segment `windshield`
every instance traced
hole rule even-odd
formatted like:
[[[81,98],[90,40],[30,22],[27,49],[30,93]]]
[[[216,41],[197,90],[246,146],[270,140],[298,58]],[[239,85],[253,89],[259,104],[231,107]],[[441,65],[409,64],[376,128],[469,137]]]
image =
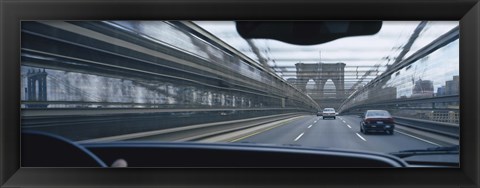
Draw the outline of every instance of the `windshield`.
[[[131,141],[164,143],[169,142],[220,143],[323,149],[327,148],[373,152],[387,154],[408,150],[421,150],[434,147],[458,146],[460,121],[459,96],[459,21],[375,21],[378,31],[367,33],[357,33],[350,28],[368,26],[370,22],[319,22],[319,32],[298,30],[284,42],[280,38],[247,38],[237,30],[239,23],[232,21],[22,21],[21,62],[21,89],[22,131],[40,131],[60,136],[79,144]],[[302,36],[324,37],[316,44],[293,44],[295,37],[303,40]],[[363,121],[363,116],[393,116],[388,120]],[[282,31],[272,30],[267,35],[277,36]],[[429,156],[423,156],[422,160],[429,161]],[[437,155],[431,159],[439,162]]]

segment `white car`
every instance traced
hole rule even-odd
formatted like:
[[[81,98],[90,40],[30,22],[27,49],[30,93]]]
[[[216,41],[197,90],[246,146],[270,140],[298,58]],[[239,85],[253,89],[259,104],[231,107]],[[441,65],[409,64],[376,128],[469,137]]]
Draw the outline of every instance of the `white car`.
[[[331,118],[336,119],[336,113],[334,108],[325,108],[322,113],[322,117],[323,119],[327,118]]]

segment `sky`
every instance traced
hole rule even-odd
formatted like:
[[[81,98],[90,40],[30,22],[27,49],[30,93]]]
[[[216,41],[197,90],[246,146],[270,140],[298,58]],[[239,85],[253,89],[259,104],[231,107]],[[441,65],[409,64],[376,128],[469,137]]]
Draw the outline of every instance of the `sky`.
[[[253,42],[260,50],[262,57],[268,60],[268,64],[272,67],[275,67],[276,72],[285,79],[291,78],[295,78],[295,64],[300,62],[305,63],[317,63],[321,60],[324,63],[336,63],[341,62],[346,64],[345,72],[345,76],[354,80],[350,81],[346,78],[345,88],[351,87],[354,83],[359,74],[363,75],[366,70],[374,69],[375,71],[368,77],[364,81],[365,84],[386,69],[385,65],[391,64],[401,51],[420,21],[384,21],[381,30],[375,35],[347,37],[317,45],[304,46],[294,45],[270,39],[254,39]],[[256,61],[259,61],[258,57],[254,54],[245,39],[241,38],[237,32],[233,21],[194,21],[198,25]],[[458,25],[459,21],[429,21],[405,57],[406,58],[418,50],[452,29]],[[381,65],[378,69],[372,66]],[[357,68],[357,66],[367,66],[363,68]]]

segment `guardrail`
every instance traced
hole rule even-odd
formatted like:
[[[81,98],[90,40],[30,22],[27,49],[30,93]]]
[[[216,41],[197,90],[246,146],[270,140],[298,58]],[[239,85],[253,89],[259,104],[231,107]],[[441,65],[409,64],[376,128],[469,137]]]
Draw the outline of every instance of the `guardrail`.
[[[297,109],[267,108],[265,109],[174,109],[87,109],[78,110],[74,109],[68,110],[49,110],[45,109],[41,110],[22,110],[22,130],[29,130],[45,131],[65,137],[75,141],[92,139],[112,136],[129,134],[191,126],[201,124],[223,122],[271,116],[274,115],[282,116],[294,113],[307,114],[308,112],[303,112]]]
[[[286,119],[306,114],[300,113],[290,113],[288,114],[283,114],[260,117],[245,119],[230,121],[219,122],[195,125],[161,130],[149,131],[145,132],[121,135],[100,138],[78,141],[78,143],[89,143],[102,142],[123,141],[127,140],[144,141],[194,141],[232,132],[250,128],[261,125]]]
[[[395,120],[396,124],[397,124],[411,128],[420,130],[445,136],[452,138],[459,139],[459,131],[460,127],[456,124],[440,122],[424,120],[409,118],[394,116]]]

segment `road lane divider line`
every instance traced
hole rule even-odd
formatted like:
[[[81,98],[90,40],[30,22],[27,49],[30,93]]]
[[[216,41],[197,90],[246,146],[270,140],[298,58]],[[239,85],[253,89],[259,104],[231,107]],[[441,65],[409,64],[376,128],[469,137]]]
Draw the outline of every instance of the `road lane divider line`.
[[[441,147],[442,145],[426,140],[412,135],[396,130],[394,130],[394,131],[405,135],[419,140],[429,143],[433,145],[435,145]]]
[[[364,141],[365,141],[367,140],[360,135],[361,134],[356,133],[357,136]]]
[[[291,122],[305,116],[299,116],[297,117],[291,118],[286,120],[282,120],[282,122],[277,124],[273,126],[270,126],[264,129],[262,129],[256,130],[250,133],[245,135],[238,138],[232,139],[234,140],[228,140],[227,138],[226,142],[236,142],[240,140],[242,140],[249,137],[256,135],[260,133],[265,132],[274,128],[276,128],[287,124]],[[268,123],[271,124],[273,123]]]
[[[304,135],[304,133],[301,133],[300,135],[296,137],[294,141],[296,141]]]
[[[241,137],[240,138],[229,141],[230,142],[235,142],[246,138],[249,137],[253,136],[258,134],[272,129],[283,125],[287,123],[281,123],[283,124],[279,124],[279,125],[267,128],[261,131],[255,132],[251,134]]]
[[[347,125],[351,130],[352,127],[351,126],[347,124]]]
[[[309,125],[308,128],[311,128],[312,126],[313,125]]]

